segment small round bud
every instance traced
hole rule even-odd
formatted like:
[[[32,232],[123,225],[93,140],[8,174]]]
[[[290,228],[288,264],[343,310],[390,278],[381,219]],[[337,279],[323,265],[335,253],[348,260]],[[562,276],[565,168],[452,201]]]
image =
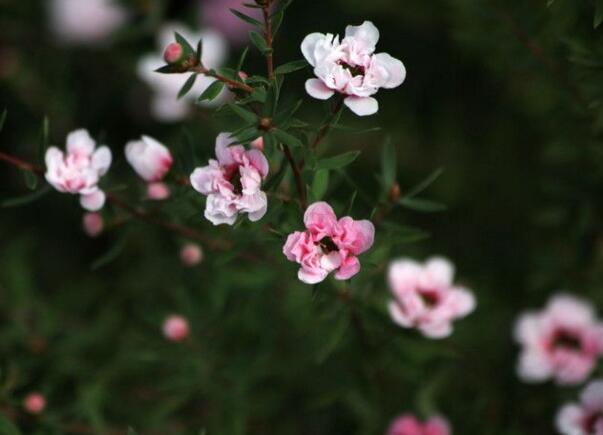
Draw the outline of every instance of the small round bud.
[[[258,138],[251,142],[251,144],[250,144],[253,149],[256,149],[262,151],[264,150],[264,140],[262,136],[258,137]]]
[[[243,71],[239,71],[238,75],[239,77],[243,82],[247,80],[248,76],[248,74]]]
[[[147,195],[149,199],[156,200],[164,200],[170,197],[170,191],[168,187],[165,183],[161,182],[155,182],[153,183],[149,183],[147,187]]]
[[[261,118],[260,123],[259,125],[260,129],[267,131],[271,128],[272,128],[272,120],[271,118],[263,117],[265,118]]]
[[[96,237],[102,233],[104,226],[103,219],[100,213],[91,212],[84,214],[83,219],[83,228],[85,233],[90,237]]]
[[[190,330],[188,321],[185,317],[178,315],[171,315],[164,321],[163,328],[163,333],[166,338],[171,341],[176,342],[180,342],[187,338]]]
[[[401,190],[399,185],[396,181],[391,187],[389,193],[389,198],[390,202],[395,202],[399,199],[401,194]]]
[[[182,57],[184,52],[183,48],[180,44],[176,42],[171,42],[166,48],[164,52],[164,59],[166,63],[170,64],[174,64],[180,61]]]
[[[27,395],[23,402],[23,406],[26,411],[31,414],[37,415],[43,412],[46,406],[46,399],[41,393],[35,392]]]
[[[194,266],[198,264],[202,261],[203,255],[202,249],[199,245],[192,243],[184,245],[180,252],[180,256],[182,263],[188,266]]]

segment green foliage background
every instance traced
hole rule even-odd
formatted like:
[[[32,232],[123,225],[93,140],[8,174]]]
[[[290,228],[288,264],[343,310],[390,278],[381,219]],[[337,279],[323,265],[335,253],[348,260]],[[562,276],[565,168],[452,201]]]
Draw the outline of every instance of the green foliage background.
[[[233,228],[215,228],[201,217],[203,202],[183,187],[163,210],[213,236],[237,242],[228,253],[205,250],[205,260],[199,268],[184,268],[177,257],[183,240],[143,223],[127,223],[92,241],[81,232],[81,211],[74,198],[52,192],[33,204],[0,210],[0,412],[0,428],[14,421],[24,434],[76,433],[83,426],[92,433],[124,433],[129,425],[141,434],[236,434],[382,434],[393,417],[404,411],[448,416],[456,434],[512,435],[553,433],[553,418],[560,404],[577,396],[577,388],[521,384],[514,372],[517,350],[512,341],[512,323],[521,309],[541,307],[552,293],[562,289],[603,304],[603,157],[601,144],[603,124],[603,30],[592,26],[601,1],[489,0],[296,0],[289,10],[275,45],[276,65],[301,58],[298,44],[312,31],[343,33],[344,25],[371,19],[383,35],[378,49],[404,60],[409,75],[402,88],[379,93],[381,109],[377,116],[360,119],[345,111],[341,122],[358,129],[381,127],[380,131],[356,134],[336,129],[320,147],[324,157],[355,149],[363,153],[346,171],[357,186],[350,186],[340,174],[332,173],[326,197],[342,212],[357,188],[369,199],[355,202],[353,216],[365,219],[384,193],[379,184],[381,154],[388,135],[397,152],[397,176],[403,195],[440,166],[445,172],[423,195],[448,206],[444,213],[421,213],[396,206],[378,231],[374,251],[363,258],[363,271],[349,286],[329,281],[315,289],[296,281],[296,268],[281,255],[282,240],[249,223]],[[111,145],[117,160],[112,170],[133,199],[142,187],[121,156],[125,142],[146,132],[179,150],[189,137],[196,155],[187,165],[200,164],[212,154],[215,136],[234,122],[203,109],[183,124],[164,125],[149,118],[147,87],[134,75],[137,58],[154,48],[154,32],[163,16],[195,22],[195,2],[124,1],[137,12],[134,22],[106,49],[66,48],[56,44],[47,29],[43,2],[1,0],[0,11],[0,102],[9,112],[0,140],[0,150],[35,162],[43,116],[50,118],[50,142],[63,146],[65,133],[82,126]],[[456,323],[453,337],[435,342],[392,325],[383,306],[388,296],[383,274],[388,260],[401,255],[424,259],[434,253],[449,257],[457,265],[458,279],[476,292],[479,307],[471,316]],[[321,103],[304,95],[303,82],[311,73],[307,70],[288,75],[283,94],[305,99],[298,117],[316,123],[322,116]],[[190,317],[194,338],[185,344],[167,343],[159,331],[164,317],[176,311]],[[0,201],[27,193],[21,172],[3,164],[0,168]],[[278,218],[283,232],[301,228],[301,219],[295,207],[277,202],[267,220]],[[39,419],[19,411],[24,394],[39,389],[48,397],[48,409]],[[252,51],[247,70],[263,74],[263,59]],[[90,266],[101,257],[112,260],[93,271]],[[413,227],[431,234],[420,240]],[[241,257],[244,251],[258,257],[253,261]]]

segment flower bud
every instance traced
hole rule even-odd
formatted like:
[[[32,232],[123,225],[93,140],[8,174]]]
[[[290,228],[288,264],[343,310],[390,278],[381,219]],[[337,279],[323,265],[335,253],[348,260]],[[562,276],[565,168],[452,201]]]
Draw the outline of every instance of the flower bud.
[[[153,183],[149,183],[147,187],[147,195],[149,199],[154,200],[164,200],[170,197],[170,191],[168,187],[165,183],[161,182],[155,182]]]
[[[396,182],[394,182],[391,187],[389,193],[389,199],[391,203],[395,202],[400,198],[401,192],[400,185]]]
[[[99,213],[91,212],[89,213],[85,213],[83,217],[83,228],[85,233],[90,237],[96,237],[102,233],[104,225],[102,216]]]
[[[31,414],[37,415],[43,412],[46,406],[46,399],[41,393],[35,392],[27,395],[23,402],[23,406],[26,411]]]
[[[187,244],[181,249],[180,254],[181,261],[187,266],[194,266],[198,264],[202,261],[203,255],[202,249],[199,245],[192,243]]]
[[[251,142],[251,144],[250,144],[253,149],[256,149],[262,151],[264,150],[264,140],[262,136],[258,137],[258,138]]]
[[[184,50],[180,43],[175,42],[171,42],[166,48],[164,52],[164,59],[166,63],[170,64],[174,64],[179,62],[183,58]]]
[[[176,342],[180,342],[187,338],[189,334],[190,330],[188,320],[184,317],[180,315],[172,315],[165,319],[163,326],[163,333],[166,338],[171,341]]]

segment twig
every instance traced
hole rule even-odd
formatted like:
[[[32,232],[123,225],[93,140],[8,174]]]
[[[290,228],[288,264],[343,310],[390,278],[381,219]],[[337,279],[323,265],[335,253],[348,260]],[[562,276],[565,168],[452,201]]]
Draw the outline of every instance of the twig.
[[[296,186],[300,199],[300,205],[303,211],[307,208],[306,192],[301,175],[301,172],[295,161],[290,149],[287,144],[282,144],[284,153],[292,169],[295,181]]]
[[[248,93],[252,93],[256,90],[253,87],[229,78],[222,75],[212,70],[208,69],[201,65],[193,66],[189,71],[215,78],[216,79],[226,84],[231,88],[239,89]]]
[[[274,77],[274,70],[273,47],[273,41],[272,20],[270,15],[271,7],[272,0],[267,0],[262,9],[265,25],[265,36],[268,49],[266,53],[267,71],[269,80],[272,80]]]

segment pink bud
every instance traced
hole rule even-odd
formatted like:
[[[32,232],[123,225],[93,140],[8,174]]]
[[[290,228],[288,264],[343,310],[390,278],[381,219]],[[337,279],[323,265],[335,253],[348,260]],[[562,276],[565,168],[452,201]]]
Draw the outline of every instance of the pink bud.
[[[183,54],[183,48],[180,44],[176,42],[171,42],[166,48],[164,52],[164,58],[165,62],[169,64],[173,64],[179,61]]]
[[[46,405],[46,400],[44,396],[40,393],[35,392],[27,395],[23,402],[23,406],[28,413],[33,414],[40,414],[45,409]]]
[[[165,183],[161,182],[156,182],[154,183],[149,183],[147,187],[147,195],[149,199],[156,200],[164,200],[170,197],[170,191],[168,187]]]
[[[202,249],[199,245],[192,243],[184,245],[180,252],[180,256],[181,260],[185,265],[190,266],[194,266],[198,264],[202,261],[203,255]]]
[[[89,213],[85,213],[83,217],[83,228],[85,233],[90,237],[96,237],[102,233],[104,226],[103,219],[100,213],[91,212]]]
[[[264,140],[262,136],[258,137],[258,138],[251,142],[251,144],[250,144],[252,148],[262,151],[264,150]]]
[[[239,77],[242,81],[246,81],[247,77],[248,79],[248,74],[242,71],[239,71],[238,75]]]
[[[180,342],[187,338],[189,334],[189,325],[188,321],[185,317],[178,315],[172,315],[165,319],[163,326],[163,333],[166,338],[171,341],[176,342]]]

